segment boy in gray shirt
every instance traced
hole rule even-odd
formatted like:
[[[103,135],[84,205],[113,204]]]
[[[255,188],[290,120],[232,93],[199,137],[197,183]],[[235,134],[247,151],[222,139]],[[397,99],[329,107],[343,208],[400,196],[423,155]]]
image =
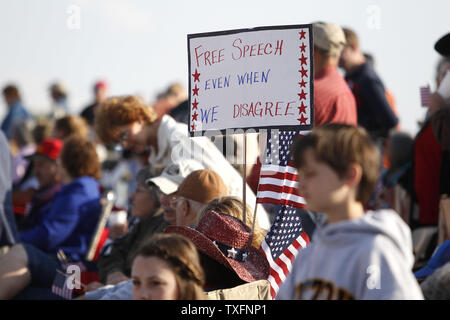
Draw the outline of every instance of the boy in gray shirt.
[[[299,191],[305,199],[309,210],[324,213],[328,219],[325,224],[317,226],[310,245],[300,251],[294,262],[292,270],[280,288],[277,299],[417,299],[423,299],[423,294],[412,272],[413,261],[411,231],[394,210],[364,211],[364,205],[370,198],[379,175],[380,155],[364,128],[341,124],[329,124],[315,129],[309,134],[298,139],[293,146],[294,163],[299,172]]]

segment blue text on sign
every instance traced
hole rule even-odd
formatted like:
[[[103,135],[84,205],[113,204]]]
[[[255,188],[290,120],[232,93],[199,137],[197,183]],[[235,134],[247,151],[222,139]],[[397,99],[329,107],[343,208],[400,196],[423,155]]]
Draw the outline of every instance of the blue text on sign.
[[[200,108],[201,114],[201,119],[202,123],[206,123],[207,124],[209,120],[212,124],[214,121],[218,121],[218,119],[214,116],[219,113],[215,109],[219,107],[218,106],[214,106],[214,107],[203,109],[204,108]]]

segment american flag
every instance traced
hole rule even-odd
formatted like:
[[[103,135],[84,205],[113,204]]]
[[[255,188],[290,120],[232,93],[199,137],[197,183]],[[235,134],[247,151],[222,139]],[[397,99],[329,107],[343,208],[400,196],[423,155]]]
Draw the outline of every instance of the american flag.
[[[53,293],[59,296],[63,297],[67,299],[72,299],[73,295],[73,288],[79,289],[80,286],[85,286],[81,283],[81,279],[70,279],[68,277],[75,274],[67,274],[78,269],[78,273],[81,274],[81,272],[88,270],[85,265],[82,261],[74,262],[69,262],[64,252],[61,249],[57,251],[57,257],[60,262],[61,266],[67,272],[65,273],[57,269],[57,273],[51,288]],[[66,282],[74,280],[76,283],[72,287],[72,289],[70,289]]]
[[[264,240],[261,247],[270,265],[270,274],[268,280],[271,286],[271,294],[273,299],[275,297],[281,284],[286,278],[292,268],[292,264],[299,250],[307,246],[310,241],[308,236],[303,230],[300,216],[297,212],[296,208],[305,209],[305,201],[298,192],[297,173],[296,169],[291,165],[290,148],[293,141],[300,133],[297,131],[280,131],[276,130],[273,132],[268,132],[267,143],[267,152],[261,168],[260,181],[258,188],[257,199],[257,203],[269,203],[281,205],[276,217],[275,221]]]
[[[430,88],[428,84],[427,86],[424,86],[420,87],[421,105],[421,106],[426,107],[429,105]]]
[[[310,241],[309,237],[303,230],[301,223],[301,219],[294,208],[283,205],[278,212],[277,217],[269,232],[262,243],[261,247],[270,265],[270,274],[267,280],[270,282],[272,299],[275,297],[281,284],[286,278],[290,271],[294,260],[300,250],[308,245]]]
[[[51,289],[53,293],[57,295],[70,300],[72,297],[73,289],[70,289],[67,284],[68,280],[68,279],[67,275],[62,272],[59,272],[59,270],[56,271],[58,271],[55,278]]]
[[[269,130],[267,134],[267,145],[265,158],[262,163],[257,195],[257,203],[267,203],[287,205],[303,209],[305,208],[305,202],[298,191],[297,172],[296,168],[292,166],[292,162],[290,158],[290,147],[295,138],[301,133],[297,131],[287,131]]]

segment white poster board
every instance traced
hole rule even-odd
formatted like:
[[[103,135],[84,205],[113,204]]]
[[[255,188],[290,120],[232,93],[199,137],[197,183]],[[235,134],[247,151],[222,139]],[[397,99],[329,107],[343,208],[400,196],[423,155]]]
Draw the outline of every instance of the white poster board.
[[[310,130],[313,126],[313,70],[312,25],[302,25],[264,27],[188,35],[189,75],[189,99],[190,113],[189,131],[192,136],[218,130],[224,133],[226,129],[265,129],[276,128],[286,130]]]

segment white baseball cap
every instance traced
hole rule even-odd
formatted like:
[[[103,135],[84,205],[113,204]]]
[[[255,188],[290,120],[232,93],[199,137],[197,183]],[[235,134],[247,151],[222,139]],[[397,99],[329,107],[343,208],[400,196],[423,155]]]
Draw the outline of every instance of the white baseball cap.
[[[205,168],[201,163],[195,160],[191,159],[184,160],[182,159],[176,161],[169,165],[162,171],[161,175],[153,178],[148,179],[146,182],[147,185],[154,184],[159,187],[162,192],[166,194],[170,194],[177,191],[178,187],[184,179],[186,177],[193,171],[200,170]]]

